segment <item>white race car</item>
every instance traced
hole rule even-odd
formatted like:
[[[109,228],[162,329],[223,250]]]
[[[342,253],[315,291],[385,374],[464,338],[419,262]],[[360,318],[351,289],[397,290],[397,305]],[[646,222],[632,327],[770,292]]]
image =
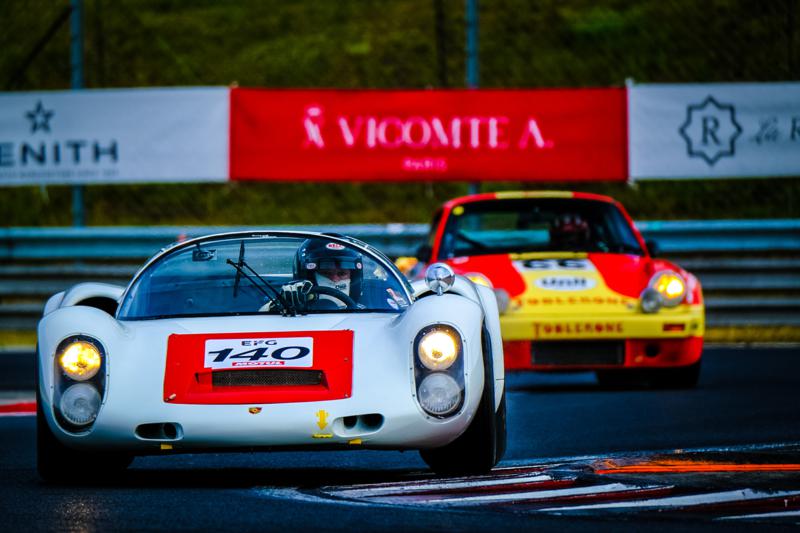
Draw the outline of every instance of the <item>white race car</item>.
[[[441,264],[430,265],[426,279],[410,284],[386,256],[365,243],[340,235],[305,232],[263,231],[220,234],[189,240],[164,249],[145,264],[126,288],[100,283],[82,283],[49,298],[38,328],[37,380],[38,472],[46,480],[73,481],[126,468],[135,456],[184,452],[286,449],[418,449],[429,467],[441,474],[481,473],[490,470],[503,455],[506,441],[503,356],[496,299],[488,288],[475,284]]]

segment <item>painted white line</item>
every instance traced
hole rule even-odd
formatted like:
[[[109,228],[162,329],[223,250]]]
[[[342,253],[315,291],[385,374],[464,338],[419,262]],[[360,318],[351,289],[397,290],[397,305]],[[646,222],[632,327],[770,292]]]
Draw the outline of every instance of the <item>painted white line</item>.
[[[793,511],[776,511],[773,513],[746,514],[735,516],[722,516],[718,518],[714,520],[750,520],[754,518],[784,518],[788,516],[795,516],[800,518],[800,509]]]
[[[376,483],[369,483],[348,485],[330,486],[323,486],[320,490],[339,490],[343,489],[348,490],[369,489],[394,488],[408,486],[415,486],[424,483],[455,483],[467,481],[493,480],[501,477],[520,476],[541,475],[547,466],[536,465],[494,468],[489,474],[464,476],[448,478],[440,478],[429,472],[425,472],[425,477],[413,480]]]
[[[301,501],[311,503],[324,503],[329,504],[333,502],[346,505],[355,506],[372,506],[376,504],[371,502],[367,502],[347,500],[334,500],[329,497],[324,497],[306,493],[294,488],[285,488],[281,489],[269,488],[254,488],[253,491],[256,496],[291,500],[296,501]]]
[[[376,488],[326,490],[339,496],[355,498],[391,495],[402,496],[408,494],[439,491],[443,492],[468,489],[480,490],[481,488],[498,487],[502,486],[555,481],[551,476],[542,474],[532,475],[509,476],[503,479],[493,479],[474,481],[462,481],[452,482],[448,481],[430,482],[423,482],[411,485],[406,484]]]
[[[0,418],[7,417],[18,417],[29,416],[33,417],[37,414],[34,412],[25,411],[21,411],[19,412],[0,412]]]
[[[800,496],[800,491],[778,491],[772,492],[749,489],[738,490],[683,496],[679,496],[633,501],[596,504],[541,509],[540,512],[562,513],[567,512],[589,510],[616,509],[656,509],[689,507],[745,501],[768,499],[783,497]]]
[[[573,488],[519,492],[517,493],[492,494],[477,496],[446,498],[415,499],[414,503],[420,504],[471,505],[481,505],[497,503],[529,502],[544,501],[555,499],[580,496],[608,494],[613,493],[671,488],[664,485],[640,486],[628,485],[620,483]]]
[[[800,447],[800,441],[788,441],[784,442],[751,444],[740,445],[661,449],[641,451],[625,451],[606,454],[559,457],[545,457],[535,459],[537,463],[531,463],[532,459],[505,460],[502,462],[510,468],[535,467],[544,470],[557,466],[566,466],[590,462],[610,460],[617,458],[630,459],[640,457],[649,457],[657,455],[669,455],[677,453],[683,454],[703,452],[740,452],[777,449],[793,447]]]
[[[714,520],[743,520],[765,518],[773,518],[796,517],[800,518],[800,509],[796,510],[788,511],[780,511],[769,513],[754,514],[722,517],[717,518]]]

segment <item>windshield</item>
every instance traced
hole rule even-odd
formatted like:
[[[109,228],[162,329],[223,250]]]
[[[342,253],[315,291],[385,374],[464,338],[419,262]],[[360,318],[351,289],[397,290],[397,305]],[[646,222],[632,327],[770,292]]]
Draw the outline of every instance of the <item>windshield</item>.
[[[251,314],[265,313],[287,315],[339,312],[382,312],[399,313],[409,305],[400,275],[387,270],[386,264],[363,248],[342,240],[322,237],[248,235],[209,239],[173,251],[155,261],[141,274],[127,293],[120,307],[118,319],[136,319]]]
[[[525,198],[468,203],[454,207],[448,219],[439,254],[440,258],[508,253],[541,252],[557,251],[644,254],[633,232],[626,219],[615,205],[604,201],[568,198]]]

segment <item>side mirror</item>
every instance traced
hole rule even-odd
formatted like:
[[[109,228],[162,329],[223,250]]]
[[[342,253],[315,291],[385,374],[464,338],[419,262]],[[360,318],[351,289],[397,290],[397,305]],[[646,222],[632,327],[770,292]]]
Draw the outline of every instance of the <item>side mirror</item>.
[[[660,255],[660,248],[657,241],[649,239],[644,242],[649,252],[652,257],[656,257]]]
[[[429,288],[435,293],[440,296],[451,289],[455,281],[455,274],[451,267],[444,263],[434,263],[427,268],[425,275],[425,281]]]
[[[429,263],[431,259],[431,255],[432,251],[431,247],[427,244],[422,244],[416,249],[415,255],[418,260],[423,263]]]

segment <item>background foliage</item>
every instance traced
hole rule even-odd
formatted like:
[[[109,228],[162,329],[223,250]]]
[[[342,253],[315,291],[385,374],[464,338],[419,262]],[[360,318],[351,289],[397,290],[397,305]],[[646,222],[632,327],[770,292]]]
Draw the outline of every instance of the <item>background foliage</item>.
[[[85,0],[85,78],[87,87],[226,85],[278,87],[379,88],[464,87],[465,70],[465,0],[193,0]],[[482,0],[479,12],[480,86],[498,88],[621,86],[628,77],[638,82],[717,82],[798,80],[800,69],[800,0],[704,0]],[[423,222],[443,200],[468,192],[468,183],[392,184],[235,183],[220,185],[91,186],[86,189],[87,225],[132,224],[250,224]],[[639,219],[800,217],[800,179],[673,181],[593,185],[522,183],[487,183],[481,190],[529,188],[576,188],[615,195]],[[0,35],[0,81],[4,90],[69,89],[69,24],[54,25],[70,4],[65,0],[4,0],[4,28]],[[0,189],[0,208],[5,226],[69,225],[71,220],[69,187],[27,187]]]

